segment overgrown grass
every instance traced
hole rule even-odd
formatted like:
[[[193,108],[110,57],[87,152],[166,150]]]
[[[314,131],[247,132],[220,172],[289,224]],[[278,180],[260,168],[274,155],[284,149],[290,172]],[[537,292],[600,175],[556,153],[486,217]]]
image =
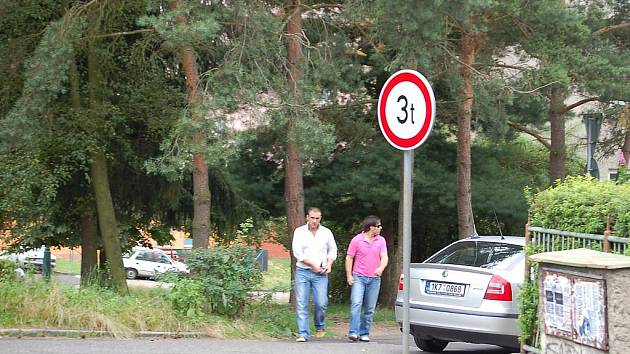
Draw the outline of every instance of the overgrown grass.
[[[291,289],[290,258],[270,257],[268,261],[268,271],[263,273],[263,280],[262,289],[266,290],[287,291]]]
[[[58,284],[54,282],[49,283],[32,276],[23,281],[13,282],[0,282],[0,297],[4,299],[0,304],[0,328],[54,328],[105,331],[118,338],[128,338],[140,331],[200,332],[213,337],[281,337],[290,336],[295,325],[294,313],[288,305],[260,302],[248,303],[242,316],[235,318],[214,315],[178,316],[167,299],[168,289],[130,289],[129,296],[121,296],[110,290],[94,287],[79,289]]]
[[[199,332],[218,338],[263,338],[270,337],[283,338],[290,337],[296,330],[295,313],[291,305],[273,303],[269,301],[258,301],[247,303],[241,316],[233,317],[203,314],[195,314],[191,316],[178,315],[167,297],[171,289],[161,288],[130,288],[129,296],[121,296],[110,290],[96,287],[81,288],[71,287],[54,282],[46,282],[36,275],[29,275],[24,281],[0,281],[0,328],[54,328],[105,331],[118,338],[129,338],[142,331]],[[290,290],[290,259],[272,258],[269,262],[269,272],[265,273],[265,289]],[[326,319],[331,328],[336,324],[348,322],[349,304],[330,304]],[[395,325],[393,310],[378,307],[374,322]]]
[[[78,289],[30,277],[24,281],[9,284],[0,282],[0,297],[4,299],[0,304],[0,326],[21,328],[34,327],[44,327],[106,331],[117,337],[126,337],[137,331],[189,331],[199,328],[201,324],[177,319],[164,297],[155,292],[134,292],[129,296],[120,296],[110,290],[93,287]]]

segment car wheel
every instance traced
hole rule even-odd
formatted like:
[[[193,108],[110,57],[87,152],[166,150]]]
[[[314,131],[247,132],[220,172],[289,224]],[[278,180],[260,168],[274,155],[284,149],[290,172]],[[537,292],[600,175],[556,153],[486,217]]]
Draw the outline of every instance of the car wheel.
[[[138,276],[138,272],[136,269],[130,268],[126,268],[125,270],[126,274],[126,278],[129,279],[134,279]]]
[[[442,352],[449,342],[435,339],[422,339],[414,335],[414,340],[417,347],[424,351],[431,352]]]

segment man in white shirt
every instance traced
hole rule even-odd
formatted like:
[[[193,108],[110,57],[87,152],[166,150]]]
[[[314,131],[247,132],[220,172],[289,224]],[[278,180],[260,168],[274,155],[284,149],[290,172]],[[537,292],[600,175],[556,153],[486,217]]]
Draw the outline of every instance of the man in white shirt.
[[[297,260],[295,276],[295,291],[298,332],[296,342],[305,342],[310,338],[309,317],[309,299],[311,290],[313,294],[315,337],[320,338],[325,335],[325,326],[324,319],[328,303],[328,275],[331,271],[331,266],[337,256],[337,248],[332,231],[320,224],[322,215],[320,208],[310,207],[306,216],[307,220],[306,224],[295,229],[292,241],[292,251]]]

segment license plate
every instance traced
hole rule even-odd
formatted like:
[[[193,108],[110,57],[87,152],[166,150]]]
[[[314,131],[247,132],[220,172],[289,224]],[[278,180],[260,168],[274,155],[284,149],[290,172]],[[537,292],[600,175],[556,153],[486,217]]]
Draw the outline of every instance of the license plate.
[[[425,293],[430,294],[452,296],[463,297],[465,292],[465,284],[455,283],[440,282],[430,281],[425,281]]]

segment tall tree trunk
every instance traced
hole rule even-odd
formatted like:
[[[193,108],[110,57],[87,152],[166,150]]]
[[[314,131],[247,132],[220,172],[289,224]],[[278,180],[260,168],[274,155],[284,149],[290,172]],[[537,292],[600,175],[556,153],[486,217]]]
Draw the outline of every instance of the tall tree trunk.
[[[97,220],[94,214],[86,211],[81,217],[80,223],[81,231],[80,229],[81,239],[81,287],[88,286],[95,278],[95,273],[97,262],[97,245],[96,243],[98,235],[98,227]]]
[[[127,294],[128,290],[125,275],[119,236],[108,176],[106,158],[104,152],[100,151],[93,154],[90,169],[91,182],[94,192],[99,227],[111,274],[111,280],[113,289],[120,294]],[[94,113],[98,108],[97,102],[98,98],[97,90],[101,83],[95,37],[100,27],[100,12],[96,8],[88,15],[90,37],[88,45],[88,90],[90,114],[94,120],[99,119]]]
[[[80,220],[81,254],[81,286],[87,286],[94,277],[93,273],[97,265],[97,246],[98,230],[97,221],[93,211],[90,207],[90,210],[83,213]],[[81,99],[79,91],[79,76],[75,60],[71,62],[69,75],[70,79],[72,108],[75,112],[79,112],[82,108]]]
[[[192,227],[193,239],[193,248],[208,248],[210,232],[210,223],[211,195],[209,187],[208,164],[206,159],[207,147],[206,135],[203,122],[205,114],[200,112],[199,101],[200,99],[198,90],[199,86],[199,76],[194,49],[190,47],[181,48],[182,63],[186,78],[186,84],[187,92],[192,119],[201,128],[196,128],[193,134],[193,214],[193,223]],[[177,23],[186,23],[187,19],[184,15],[176,16]],[[171,1],[170,6],[173,10],[177,8],[179,1]]]
[[[305,219],[302,164],[299,147],[295,142],[295,121],[297,118],[291,113],[288,118],[287,137],[287,149],[285,163],[285,197],[287,205],[287,221],[288,225],[289,239],[292,239],[293,233],[295,229],[304,223]],[[302,64],[303,55],[301,45],[302,31],[301,16],[302,12],[299,0],[288,0],[287,13],[289,17],[286,29],[287,35],[287,64],[288,74],[287,76],[288,84],[292,98],[299,101],[300,93],[300,89],[299,82],[303,75]],[[294,279],[296,260],[291,249],[291,279]],[[291,303],[295,305],[295,295],[293,289],[291,289],[290,298]]]
[[[476,55],[480,48],[485,45],[486,34],[482,33],[465,31],[462,40],[462,61],[463,63],[461,71],[462,79],[462,85],[460,109],[460,115],[458,123],[457,166],[457,207],[459,239],[464,238],[474,234],[475,230],[472,206],[471,187],[471,130],[472,110],[474,98],[474,93],[472,71]]]
[[[630,155],[630,128],[626,128],[626,131],[622,148],[622,153],[626,162],[626,166],[630,166],[630,159],[629,161]]]
[[[112,286],[114,290],[120,294],[127,294],[128,291],[122,259],[121,247],[110,189],[109,181],[107,173],[107,164],[105,154],[101,152],[94,155],[90,171],[97,207],[98,219],[98,223],[111,275]]]
[[[203,128],[197,128],[193,134],[193,142],[194,146],[193,159],[193,165],[194,213],[192,230],[193,232],[193,248],[208,248],[210,232],[210,220],[211,196],[209,186],[208,166],[206,158],[207,144]],[[189,101],[192,113],[192,118],[194,122],[202,122],[203,116],[198,110],[198,89],[199,79],[197,66],[194,52],[192,48],[184,48],[182,51],[182,60],[186,77],[186,83]]]
[[[564,102],[566,97],[563,89],[555,88],[551,90],[550,99],[550,108],[549,115],[551,134],[551,147],[549,157],[549,170],[550,182],[553,182],[559,179],[561,180],[565,178],[566,171],[565,170],[566,161],[565,146],[565,123],[564,116],[565,106]]]

